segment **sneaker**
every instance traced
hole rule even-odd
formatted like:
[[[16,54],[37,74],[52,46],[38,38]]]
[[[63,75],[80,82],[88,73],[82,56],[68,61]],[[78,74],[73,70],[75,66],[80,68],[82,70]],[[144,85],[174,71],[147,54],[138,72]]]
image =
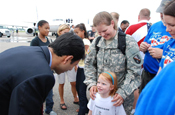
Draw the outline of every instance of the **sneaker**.
[[[57,115],[57,113],[53,111],[51,111],[49,115]]]

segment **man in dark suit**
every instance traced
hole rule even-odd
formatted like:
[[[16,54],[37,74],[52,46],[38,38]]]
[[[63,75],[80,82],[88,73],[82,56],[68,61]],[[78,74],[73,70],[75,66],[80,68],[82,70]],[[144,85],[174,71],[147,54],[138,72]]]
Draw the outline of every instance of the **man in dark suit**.
[[[119,29],[118,27],[118,31],[125,33],[125,31],[129,25],[129,22],[127,20],[123,20],[121,23]]]
[[[9,49],[1,53],[0,54],[0,114],[3,115],[41,115],[42,113],[41,109],[47,95],[54,85],[55,81],[52,70],[59,74],[66,71],[71,70],[74,66],[78,64],[79,60],[84,56],[84,45],[82,39],[76,35],[74,35],[71,33],[66,33],[57,39],[47,47],[43,46],[40,47],[36,46],[30,47],[32,46],[23,46]]]

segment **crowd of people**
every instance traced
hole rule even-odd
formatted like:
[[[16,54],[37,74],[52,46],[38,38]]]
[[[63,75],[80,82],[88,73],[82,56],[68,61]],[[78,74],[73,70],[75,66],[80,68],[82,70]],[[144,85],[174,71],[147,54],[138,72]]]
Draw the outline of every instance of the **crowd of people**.
[[[55,83],[55,79],[54,76],[58,77],[59,87],[58,85],[58,90],[60,98],[60,109],[67,111],[67,106],[64,100],[64,91],[65,77],[67,77],[71,85],[71,89],[74,99],[72,104],[77,104],[80,106],[76,110],[78,115],[108,115],[166,115],[175,115],[175,104],[174,73],[175,47],[175,0],[162,0],[157,10],[160,15],[161,20],[153,24],[149,23],[151,11],[146,8],[141,9],[138,15],[138,23],[130,25],[129,21],[123,20],[118,27],[119,14],[115,12],[110,13],[105,11],[97,13],[93,20],[92,30],[88,31],[86,29],[85,24],[81,23],[71,27],[71,28],[66,24],[60,25],[57,32],[58,37],[53,41],[46,36],[48,36],[50,27],[48,22],[44,20],[40,20],[37,25],[38,25],[39,35],[32,40],[29,46],[23,46],[12,48],[0,53],[0,94],[1,106],[0,110],[2,115],[43,115],[43,110],[46,114],[53,115],[58,115],[53,110],[54,101],[53,100],[53,91],[52,89]],[[86,92],[88,90],[91,98],[88,100]],[[43,108],[43,102],[47,103],[44,111]]]

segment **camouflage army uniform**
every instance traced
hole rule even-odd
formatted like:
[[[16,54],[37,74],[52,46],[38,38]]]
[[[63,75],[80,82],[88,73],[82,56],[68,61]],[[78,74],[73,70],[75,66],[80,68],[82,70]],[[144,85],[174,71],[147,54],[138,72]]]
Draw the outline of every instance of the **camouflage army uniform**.
[[[115,73],[117,77],[118,81],[118,89],[116,93],[120,94],[122,96],[125,101],[124,100],[124,106],[126,111],[128,113],[126,109],[128,109],[128,107],[125,107],[125,105],[128,105],[128,104],[125,99],[133,93],[132,92],[136,89],[137,89],[140,84],[140,71],[143,61],[140,55],[138,46],[136,41],[131,36],[127,35],[126,36],[126,49],[125,51],[126,55],[123,55],[123,54],[119,48],[118,50],[118,38],[117,34],[110,44],[106,46],[105,42],[107,41],[102,37],[100,40],[97,45],[99,49],[97,56],[97,67],[95,67],[93,63],[95,62],[96,53],[95,44],[96,38],[91,44],[89,52],[85,60],[85,74],[86,78],[84,82],[88,87],[88,89],[93,86],[96,85],[97,81],[97,76],[99,76],[99,74],[105,71],[110,71]],[[131,105],[131,108],[129,105],[131,111],[132,107],[133,101],[130,101]],[[96,70],[98,74],[98,75],[96,75]],[[134,97],[132,94],[132,99]],[[141,59],[140,60],[140,61],[137,60]]]

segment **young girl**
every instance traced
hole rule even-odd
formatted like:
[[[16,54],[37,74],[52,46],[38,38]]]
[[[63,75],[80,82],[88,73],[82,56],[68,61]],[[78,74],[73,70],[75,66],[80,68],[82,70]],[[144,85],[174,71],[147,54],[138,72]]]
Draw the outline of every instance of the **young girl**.
[[[76,72],[74,67],[71,71],[69,71],[59,74],[58,79],[59,84],[58,89],[60,97],[60,108],[63,110],[67,110],[67,107],[64,100],[64,88],[66,73],[67,75],[68,81],[70,82],[71,86],[72,93],[74,97],[74,101],[73,102],[74,104],[78,104],[79,102],[78,95],[77,97],[76,84]],[[59,26],[57,33],[59,36],[64,35],[62,34],[69,32],[70,30],[70,28],[67,24],[63,24]],[[58,37],[57,39],[59,39]]]
[[[117,106],[118,107],[113,106],[114,102],[110,102],[113,100],[113,96],[114,96],[117,90],[117,78],[115,74],[116,73],[110,72],[104,72],[99,75],[97,83],[97,91],[95,100],[90,99],[89,103],[88,104],[89,111],[88,115],[126,115],[125,111],[123,107],[123,105]]]
[[[84,69],[84,60],[80,60],[80,61],[78,65],[78,69],[76,79],[76,88],[78,93],[80,105],[79,110],[77,110],[78,114],[79,115],[86,115],[84,114],[89,112],[88,111],[87,105],[88,101],[86,95],[86,90],[87,86],[82,82],[85,80]],[[78,36],[82,38],[85,46],[85,53],[86,53],[90,45],[90,41],[86,38],[88,37],[87,34],[85,25],[83,23],[79,23],[81,24],[76,25],[74,29],[74,31]]]
[[[30,46],[48,46],[50,43],[49,39],[47,37],[49,33],[50,27],[48,22],[44,20],[40,20],[38,23],[39,36],[36,37],[31,41]],[[53,97],[52,99],[53,93],[53,91],[51,90],[46,98],[46,106],[45,113],[52,115],[56,115],[56,114],[53,110],[52,112],[54,102],[53,101]]]
[[[33,39],[32,40],[30,44],[30,46],[48,46],[50,43],[47,37],[49,33],[50,27],[48,22],[44,20],[40,20],[38,23],[38,25],[39,35],[37,36]]]

